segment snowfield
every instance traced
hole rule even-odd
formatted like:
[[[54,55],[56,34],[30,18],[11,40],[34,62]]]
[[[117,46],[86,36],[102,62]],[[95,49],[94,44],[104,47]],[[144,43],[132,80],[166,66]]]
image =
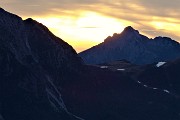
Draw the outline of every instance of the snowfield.
[[[160,67],[164,65],[166,62],[158,62],[158,64],[156,64],[156,67]]]

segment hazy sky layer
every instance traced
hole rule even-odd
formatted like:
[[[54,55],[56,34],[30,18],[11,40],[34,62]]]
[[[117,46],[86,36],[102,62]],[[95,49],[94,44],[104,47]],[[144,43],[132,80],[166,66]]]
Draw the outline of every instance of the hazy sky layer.
[[[0,6],[6,10],[19,15],[24,19],[31,17],[44,24],[55,34],[66,41],[74,47],[78,52],[86,49],[103,41],[106,37],[115,33],[119,33],[127,26],[132,26],[140,31],[140,33],[147,35],[148,37],[163,36],[168,36],[180,42],[180,0],[172,0],[174,1],[166,0],[0,0]]]

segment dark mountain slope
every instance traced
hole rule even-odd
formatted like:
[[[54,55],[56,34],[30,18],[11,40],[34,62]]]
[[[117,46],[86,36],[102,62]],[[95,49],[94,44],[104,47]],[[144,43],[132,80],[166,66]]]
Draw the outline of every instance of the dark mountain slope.
[[[168,62],[159,67],[158,67],[155,65],[150,66],[145,68],[142,72],[138,73],[137,78],[137,79],[143,83],[148,85],[149,86],[153,86],[151,87],[162,89],[160,90],[165,90],[165,89],[171,92],[175,95],[176,95],[180,96],[180,73],[179,75],[180,67],[180,59],[174,61]]]
[[[165,37],[157,37],[153,39],[149,39],[148,37],[142,35],[136,30],[131,27],[128,27],[124,29],[124,31],[120,34],[114,34],[111,38],[110,36],[104,40],[104,42],[80,53],[78,54],[82,57],[86,64],[93,64],[108,63],[110,62],[124,59],[131,62],[131,63],[138,64],[148,64],[161,61],[166,61],[175,59],[180,58],[180,44],[169,38]]]
[[[133,77],[131,79],[131,74],[128,74],[124,71],[113,71],[109,69],[102,69],[97,67],[87,66],[84,71],[83,75],[79,79],[78,81],[69,83],[62,86],[62,92],[65,103],[69,109],[69,110],[85,119],[90,120],[121,120],[119,119],[126,120],[157,120],[161,119],[166,120],[176,120],[180,119],[180,114],[179,116],[180,108],[180,101],[179,103],[180,98],[163,91],[164,90],[158,90],[151,88],[149,88],[143,85],[138,83]]]
[[[80,64],[81,60],[71,46],[64,42],[60,39],[56,37],[44,26],[31,19],[24,21],[19,17],[0,9],[0,74],[0,112],[2,116],[5,120],[41,120],[39,119],[48,120],[70,120],[79,119],[70,113],[69,113],[62,99],[56,83],[58,83],[54,75],[49,71],[53,70],[58,72],[56,73],[61,73],[65,72],[70,73],[75,69],[74,67]],[[57,74],[59,82],[63,78],[62,74]]]
[[[50,73],[54,75],[53,77],[59,77],[61,78],[56,78],[56,80],[63,79],[62,77],[63,77],[67,74],[68,76],[69,72],[72,72],[77,71],[77,68],[81,65],[82,61],[80,57],[77,54],[74,49],[65,42],[52,34],[48,29],[41,24],[31,19],[27,19],[26,21],[25,19],[25,23],[27,31],[31,31],[31,32],[27,34],[28,42],[32,52],[34,56],[37,56],[37,58],[40,64]]]

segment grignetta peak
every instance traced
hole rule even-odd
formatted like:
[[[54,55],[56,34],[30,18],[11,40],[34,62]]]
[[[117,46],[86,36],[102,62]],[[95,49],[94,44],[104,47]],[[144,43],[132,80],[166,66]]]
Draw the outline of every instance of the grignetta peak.
[[[128,27],[124,28],[123,32],[132,32],[137,31],[131,26],[126,26]]]
[[[180,58],[180,44],[170,38],[166,37],[155,37],[154,39],[150,39],[147,37],[139,33],[139,31],[130,26],[128,26],[119,34],[115,33],[112,37],[110,36],[105,39],[104,42],[80,53],[79,54],[87,64],[97,64],[120,60],[124,59],[131,62],[131,63],[138,64],[149,64],[160,61],[165,61],[172,60]]]

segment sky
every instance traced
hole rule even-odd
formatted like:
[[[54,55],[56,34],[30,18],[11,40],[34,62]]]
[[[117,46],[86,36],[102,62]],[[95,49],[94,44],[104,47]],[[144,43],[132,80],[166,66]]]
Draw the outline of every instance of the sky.
[[[140,31],[140,33],[152,38],[156,36],[163,36],[170,37],[180,43],[180,0],[0,0],[0,7],[8,11],[18,15],[22,17],[23,19],[32,18],[45,25],[57,36],[72,45],[77,52],[80,52],[104,41],[104,39],[108,37],[113,35],[113,33],[121,33],[126,26],[131,26]]]

